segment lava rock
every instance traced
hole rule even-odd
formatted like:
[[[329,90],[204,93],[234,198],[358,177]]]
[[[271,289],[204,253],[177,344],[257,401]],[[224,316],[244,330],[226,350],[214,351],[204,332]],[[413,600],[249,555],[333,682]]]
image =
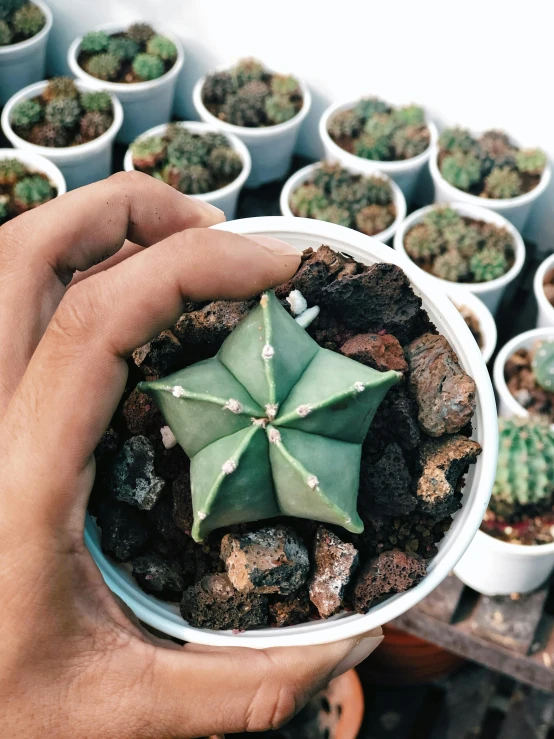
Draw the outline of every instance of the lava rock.
[[[355,610],[359,613],[366,613],[373,604],[387,595],[404,592],[419,583],[426,574],[426,564],[424,560],[396,549],[382,553],[367,562],[357,576],[352,596],[352,603]]]
[[[461,435],[456,435],[449,437],[425,442],[422,446],[420,452],[421,477],[418,482],[416,493],[420,510],[438,519],[452,514],[462,506],[456,491],[460,480],[467,470],[470,464],[474,464],[482,450],[478,443]]]
[[[321,307],[320,312],[318,316],[308,328],[308,332],[321,347],[334,351],[340,351],[340,347],[348,340],[354,336],[356,332],[351,329],[346,328],[328,309]]]
[[[393,443],[387,446],[383,455],[374,465],[366,459],[362,459],[360,480],[359,503],[360,513],[363,519],[387,516],[399,516],[407,514],[414,510],[417,505],[417,499],[413,491],[413,482],[401,449],[397,444]]]
[[[342,276],[326,287],[323,292],[323,301],[347,327],[360,331],[365,331],[378,333],[384,331],[395,336],[402,346],[424,333],[435,330],[422,306],[422,300],[413,292],[408,279],[400,267],[386,263],[379,263],[365,269],[361,273]]]
[[[147,517],[151,524],[153,529],[158,535],[168,546],[169,551],[180,552],[188,545],[189,538],[175,522],[173,514],[173,497],[166,491],[161,498],[151,510],[146,513]]]
[[[105,432],[95,450],[95,457],[98,463],[102,463],[107,459],[114,456],[117,451],[119,440],[119,434],[114,429],[110,427]]]
[[[199,310],[194,311],[183,314],[173,328],[173,331],[181,343],[190,345],[203,344],[209,344],[217,349],[237,325],[250,311],[256,303],[250,299],[244,301],[213,301]]]
[[[311,617],[311,608],[309,599],[306,591],[302,589],[291,595],[272,600],[269,605],[269,623],[274,626],[281,627],[295,625],[309,621]]]
[[[139,512],[128,506],[112,500],[108,505],[103,505],[97,518],[102,531],[101,540],[102,551],[109,555],[118,562],[127,562],[141,553],[148,543],[150,535],[147,522]]]
[[[418,420],[418,409],[415,400],[409,396],[403,383],[390,388],[377,411],[363,445],[363,454],[375,460],[381,457],[384,450],[389,443],[396,443],[405,451],[413,450],[419,445],[421,437]]]
[[[124,403],[122,413],[129,432],[134,435],[153,436],[160,436],[160,430],[164,425],[165,422],[161,413],[156,405],[150,397],[135,388],[130,394]]]
[[[276,296],[284,298],[293,290],[299,290],[307,300],[309,305],[320,303],[325,287],[340,275],[354,274],[359,267],[354,260],[346,257],[327,246],[323,245],[316,251],[308,249],[303,252],[301,265],[291,280],[276,289]]]
[[[190,461],[182,448],[178,444],[168,449],[163,444],[161,433],[154,439],[150,437],[155,443],[155,468],[160,477],[167,481],[174,481],[182,475],[187,474],[190,468]]]
[[[177,370],[184,363],[183,354],[183,349],[179,341],[171,331],[166,330],[162,332],[150,342],[135,350],[132,355],[133,360],[137,366],[145,376],[152,377],[158,377],[166,375]]]
[[[265,595],[254,593],[240,593],[235,590],[227,575],[221,574],[205,576],[199,583],[185,590],[181,603],[181,613],[184,619],[192,626],[198,628],[208,628],[218,630],[244,630],[266,626],[268,622],[268,599]]]
[[[347,357],[379,371],[395,370],[404,373],[408,368],[401,345],[395,337],[389,334],[379,334],[369,333],[367,334],[357,334],[342,345],[340,352]]]
[[[190,473],[188,469],[184,469],[178,477],[174,480],[172,488],[173,494],[173,517],[176,524],[184,533],[190,536],[193,524],[194,516],[193,511]]]
[[[177,562],[171,562],[154,552],[148,552],[132,559],[132,574],[141,588],[146,592],[168,601],[179,601],[182,596],[185,586],[180,567]]]
[[[165,488],[165,481],[156,475],[154,467],[154,449],[149,440],[144,436],[135,436],[125,442],[121,450],[115,458],[111,469],[110,480],[111,492],[117,500],[136,506],[143,510],[149,510],[153,508]]]
[[[247,533],[241,536],[228,534],[223,538],[221,546],[221,557],[224,562],[230,581],[239,592],[276,593],[287,595],[297,590],[306,580],[310,565],[307,549],[294,530],[288,527],[279,525]]]
[[[343,606],[345,591],[358,565],[358,552],[352,544],[343,542],[339,537],[321,525],[317,532],[314,551],[315,570],[309,584],[309,596],[311,601],[316,607],[321,617],[326,618],[338,612]]]
[[[410,390],[418,405],[418,417],[420,425],[429,436],[438,437],[446,433],[454,434],[464,427],[471,419],[475,411],[476,403],[476,388],[474,380],[465,373],[459,363],[457,356],[444,336],[427,333],[414,341],[405,349],[410,371],[409,385]]]

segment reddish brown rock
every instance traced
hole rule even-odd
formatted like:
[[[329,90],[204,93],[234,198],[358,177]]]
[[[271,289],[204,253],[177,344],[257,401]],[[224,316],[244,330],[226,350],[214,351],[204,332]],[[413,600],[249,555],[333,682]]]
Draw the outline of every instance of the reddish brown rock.
[[[242,319],[248,314],[255,304],[251,299],[244,301],[214,301],[198,310],[183,314],[173,328],[173,332],[182,344],[207,344],[218,347]]]
[[[356,333],[352,330],[347,328],[333,315],[326,308],[321,308],[320,312],[318,316],[308,329],[308,332],[321,347],[334,351],[339,351],[342,345]]]
[[[327,246],[323,245],[316,251],[308,249],[303,252],[301,265],[291,280],[276,289],[277,297],[284,298],[293,290],[299,290],[307,300],[309,305],[320,303],[324,288],[340,275],[354,274],[357,270],[358,266],[355,261],[338,253]]]
[[[130,434],[159,437],[160,433],[160,429],[164,426],[165,422],[162,415],[154,401],[148,396],[135,388],[128,397],[123,406],[123,416]]]
[[[352,603],[355,610],[359,613],[366,613],[373,604],[385,596],[406,591],[421,581],[426,573],[426,564],[424,560],[397,549],[394,549],[381,554],[367,562],[357,576],[352,597]]]
[[[410,371],[409,384],[410,390],[418,405],[418,420],[424,431],[432,437],[438,437],[446,433],[451,434],[458,432],[470,421],[475,411],[476,403],[476,389],[474,380],[465,373],[459,363],[457,356],[444,336],[427,333],[414,341],[405,349]]]
[[[482,450],[478,443],[461,435],[455,435],[450,437],[425,442],[420,449],[420,457],[421,473],[416,492],[419,508],[424,512],[438,519],[449,516],[461,507],[461,503],[456,491],[461,478],[471,464],[475,463]]]
[[[157,377],[166,375],[177,370],[183,363],[183,348],[173,333],[169,331],[163,331],[149,343],[140,347],[134,351],[132,356],[136,365],[146,377]]]
[[[311,617],[311,608],[307,593],[302,589],[291,595],[276,599],[269,603],[269,624],[279,627],[294,625],[307,622]]]
[[[408,367],[401,345],[395,337],[389,334],[380,335],[372,333],[356,335],[344,343],[340,350],[342,354],[356,361],[380,371],[394,370],[405,373]]]
[[[311,601],[316,607],[321,617],[326,618],[342,610],[345,591],[358,565],[358,552],[352,544],[343,542],[339,537],[321,525],[316,535],[314,554],[314,560],[315,566],[313,575],[309,584],[309,596]]]
[[[268,624],[268,601],[267,596],[255,593],[239,593],[233,587],[228,577],[223,574],[205,576],[200,582],[184,591],[181,603],[181,613],[184,619],[193,627],[220,630],[232,629],[243,630],[261,627]]]

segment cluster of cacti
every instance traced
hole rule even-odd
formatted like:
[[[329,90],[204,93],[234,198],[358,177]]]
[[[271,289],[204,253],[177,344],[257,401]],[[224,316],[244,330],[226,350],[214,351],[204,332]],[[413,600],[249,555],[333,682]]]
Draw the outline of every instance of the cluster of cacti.
[[[207,133],[197,134],[178,124],[169,124],[163,135],[143,137],[136,140],[131,146],[134,167],[163,181],[184,193],[194,195],[216,190],[232,182],[242,171],[243,165],[241,157],[231,146],[225,136],[219,133]]]
[[[45,25],[46,19],[41,9],[36,5],[26,0],[0,0],[0,47],[20,42],[35,36]]]
[[[495,515],[499,516],[508,522],[520,519],[530,510],[532,516],[538,510],[551,508],[554,501],[554,434],[549,423],[544,420],[535,418],[499,418],[499,453],[496,477],[489,507]]]
[[[135,23],[125,32],[110,35],[103,31],[93,31],[86,34],[81,41],[79,59],[79,64],[91,75],[102,80],[129,83],[133,83],[157,79],[167,72],[174,64],[177,58],[177,49],[175,43],[165,36],[157,34],[149,24]]]
[[[276,125],[287,121],[294,117],[302,107],[303,97],[298,81],[293,76],[270,73],[259,61],[249,58],[240,61],[228,71],[214,73],[207,76],[202,89],[202,100],[209,111],[222,120],[237,126],[248,127],[260,127]]]
[[[404,248],[416,264],[432,274],[442,279],[454,282],[485,282],[498,278],[507,272],[514,260],[514,242],[508,231],[493,224],[474,220],[462,216],[450,207],[432,208],[424,217],[407,232],[404,238]]]
[[[458,189],[486,198],[501,199],[516,197],[534,188],[538,183],[547,161],[545,153],[539,149],[520,149],[510,141],[509,137],[501,131],[489,130],[479,137],[473,137],[469,131],[458,127],[443,130],[439,139],[439,166],[442,176],[452,185]]]
[[[284,515],[332,523],[358,533],[364,528],[356,510],[362,444],[375,413],[390,386],[401,380],[401,374],[394,371],[380,372],[319,346],[281,305],[274,293],[263,294],[258,306],[246,316],[225,341],[216,356],[161,379],[138,384],[138,389],[154,397],[175,437],[190,458],[194,515],[193,538],[201,541],[215,528]]]
[[[41,95],[36,98],[22,101],[14,107],[11,115],[10,122],[15,132],[21,137],[39,146],[54,147],[64,147],[82,144],[97,138],[108,130],[113,122],[113,109],[111,95],[102,91],[80,93],[72,79],[65,77],[51,79]]]
[[[427,149],[430,143],[430,134],[426,123],[424,109],[416,105],[395,108],[379,98],[370,97],[362,99],[352,108],[337,112],[330,119],[328,125],[328,133],[338,145],[351,153],[366,159],[381,161],[392,161],[409,159],[418,155]]]
[[[337,164],[322,163],[308,180],[301,185],[291,194],[289,204],[295,216],[314,218],[356,229],[368,235],[373,235],[383,232],[394,222],[396,214],[391,187],[387,181],[378,176],[364,176],[351,173]]]
[[[56,196],[56,190],[45,175],[30,170],[19,159],[0,159],[0,225],[23,212],[42,204]]]
[[[540,387],[549,392],[554,392],[554,339],[538,341],[532,352],[532,361],[531,365],[536,382]]]

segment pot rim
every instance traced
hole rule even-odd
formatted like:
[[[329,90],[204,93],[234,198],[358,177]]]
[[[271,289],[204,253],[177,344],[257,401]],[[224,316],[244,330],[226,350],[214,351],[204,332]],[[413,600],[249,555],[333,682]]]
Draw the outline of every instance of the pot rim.
[[[36,153],[31,151],[9,148],[2,148],[0,151],[0,160],[12,158],[20,160],[24,164],[32,171],[37,171],[46,175],[57,190],[57,197],[66,193],[67,189],[65,179],[61,171],[54,163],[42,156]]]
[[[545,295],[543,283],[547,272],[554,268],[554,254],[551,254],[542,261],[535,274],[533,282],[535,296],[538,304],[546,314],[549,314],[554,325],[554,307],[548,300]]]
[[[53,23],[53,17],[52,12],[48,5],[42,0],[29,0],[41,9],[45,17],[46,21],[42,29],[32,37],[16,43],[4,46],[0,46],[0,63],[3,57],[7,57],[12,53],[26,50],[43,40],[50,33]]]
[[[484,341],[484,345],[481,350],[485,363],[488,363],[492,356],[496,347],[497,341],[497,330],[495,321],[491,312],[479,297],[470,291],[461,287],[457,289],[446,288],[447,295],[457,308],[465,305],[469,310],[475,314],[479,322]]]
[[[487,545],[498,550],[499,554],[510,554],[512,557],[516,552],[523,557],[534,557],[549,554],[554,555],[554,542],[548,544],[532,545],[521,545],[503,541],[479,529],[475,534],[475,538],[480,537],[487,537]]]

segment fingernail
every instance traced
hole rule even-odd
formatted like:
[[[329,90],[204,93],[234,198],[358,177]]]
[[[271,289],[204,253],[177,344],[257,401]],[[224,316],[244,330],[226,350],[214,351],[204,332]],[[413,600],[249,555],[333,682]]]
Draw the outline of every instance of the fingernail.
[[[195,198],[195,200],[199,207],[205,211],[208,215],[218,218],[218,222],[222,222],[226,220],[225,214],[222,210],[211,204],[205,201]]]
[[[331,680],[347,672],[355,667],[368,657],[377,647],[382,641],[384,637],[381,635],[377,636],[366,637],[359,642],[353,649],[337,666],[331,675]]]
[[[279,239],[263,235],[249,235],[247,238],[252,241],[275,253],[291,256],[300,256],[300,253],[294,249],[291,245]]]

